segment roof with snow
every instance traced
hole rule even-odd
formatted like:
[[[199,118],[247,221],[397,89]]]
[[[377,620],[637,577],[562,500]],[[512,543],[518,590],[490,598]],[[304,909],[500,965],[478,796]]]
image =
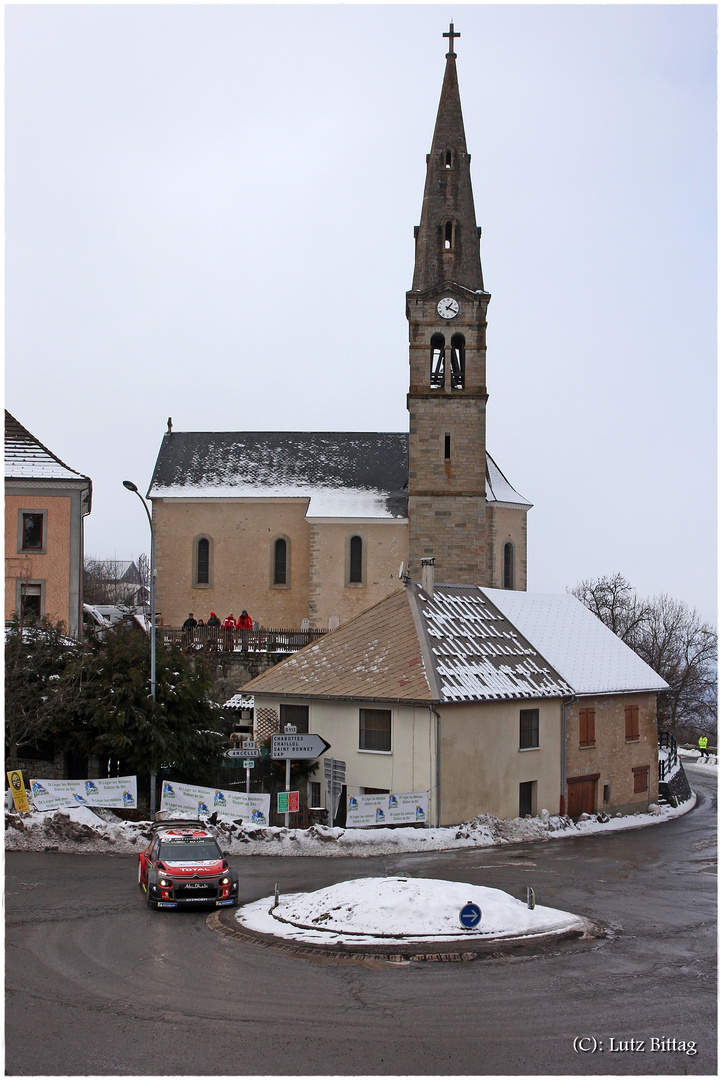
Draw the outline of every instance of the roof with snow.
[[[539,594],[484,588],[481,592],[524,634],[572,686],[576,694],[646,691],[659,691],[668,688],[665,681],[575,597],[569,594]]]
[[[417,584],[397,591],[245,686],[243,692],[297,696],[428,702],[451,702],[569,696],[572,689],[540,654],[475,586],[439,586],[432,601],[425,597]]]
[[[173,432],[164,435],[148,494],[150,498],[295,498],[308,500],[307,518],[333,517],[406,519],[408,500],[408,433],[396,433],[224,432]],[[514,490],[488,454],[487,459],[487,496],[489,501],[529,507],[530,503]]]
[[[54,454],[49,450],[5,409],[5,436],[4,447],[6,480],[26,480],[30,479],[53,480],[80,480],[88,482],[89,478],[68,467]]]

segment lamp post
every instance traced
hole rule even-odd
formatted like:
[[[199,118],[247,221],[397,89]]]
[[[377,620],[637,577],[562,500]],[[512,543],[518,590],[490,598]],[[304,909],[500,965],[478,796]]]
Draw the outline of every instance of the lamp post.
[[[154,708],[156,700],[156,639],[155,580],[155,541],[151,515],[145,500],[134,483],[128,480],[123,480],[123,486],[137,495],[141,502],[148,519],[151,540],[150,581],[151,629],[150,637],[151,651],[151,697]],[[156,791],[156,771],[150,771],[150,799],[151,815],[155,813]]]

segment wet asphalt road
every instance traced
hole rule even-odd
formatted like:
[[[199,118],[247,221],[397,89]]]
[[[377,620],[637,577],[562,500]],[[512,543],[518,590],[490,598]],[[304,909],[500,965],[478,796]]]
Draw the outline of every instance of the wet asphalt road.
[[[716,784],[699,769],[688,770],[699,799],[697,808],[677,821],[620,834],[450,854],[404,855],[366,859],[253,857],[232,859],[241,872],[243,901],[271,894],[275,880],[283,891],[309,890],[350,878],[394,874],[443,878],[502,888],[522,899],[531,883],[539,902],[600,920],[611,930],[607,939],[529,956],[492,958],[465,963],[388,964],[308,960],[210,931],[201,912],[150,912],[136,886],[136,857],[45,853],[6,854],[6,1072],[12,1075],[645,1075],[716,1075]],[[689,1055],[655,1040],[697,1041],[698,1054]],[[602,1049],[574,1052],[574,1039],[585,1035]]]

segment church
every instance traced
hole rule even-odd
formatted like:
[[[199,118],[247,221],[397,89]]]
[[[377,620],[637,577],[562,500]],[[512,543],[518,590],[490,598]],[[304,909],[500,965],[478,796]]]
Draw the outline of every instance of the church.
[[[436,580],[448,584],[525,591],[527,584],[527,514],[532,505],[513,488],[486,448],[486,326],[490,293],[485,290],[480,253],[481,228],[477,225],[454,50],[455,32],[451,23],[444,78],[427,167],[420,222],[415,229],[415,259],[412,286],[406,297],[409,338],[409,433],[348,432],[180,432],[167,425],[150,485],[157,575],[157,609],[165,625],[180,626],[190,611],[206,620],[212,610],[222,617],[246,609],[258,624],[268,627],[334,629],[399,589],[399,578],[419,580],[423,561],[434,557]]]

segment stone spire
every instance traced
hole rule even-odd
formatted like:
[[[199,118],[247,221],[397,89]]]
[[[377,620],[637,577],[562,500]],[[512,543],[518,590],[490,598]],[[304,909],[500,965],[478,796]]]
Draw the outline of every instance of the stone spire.
[[[446,67],[430,153],[427,157],[427,172],[420,225],[415,231],[416,249],[412,292],[423,292],[446,282],[454,282],[474,292],[484,289],[479,247],[480,230],[476,224],[470,170],[470,156],[467,151],[456,66],[456,54],[453,50],[454,32],[452,23],[449,30],[450,50],[446,55]]]

